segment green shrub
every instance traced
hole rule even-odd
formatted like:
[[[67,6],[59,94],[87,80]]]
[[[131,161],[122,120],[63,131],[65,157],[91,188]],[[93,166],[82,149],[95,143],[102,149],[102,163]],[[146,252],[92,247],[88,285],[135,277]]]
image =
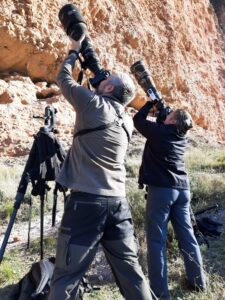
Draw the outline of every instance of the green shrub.
[[[0,192],[0,205],[2,203],[4,198],[5,198],[5,194],[1,189]]]
[[[178,242],[175,235],[171,222],[168,223],[167,234],[167,238],[166,245],[167,249],[168,257],[170,260],[176,258],[180,253],[178,245]]]
[[[9,219],[13,211],[13,207],[14,209],[13,204],[12,202],[8,200],[7,202],[6,200],[5,207],[6,218]]]
[[[127,177],[130,178],[136,179],[136,182],[138,177],[139,171],[139,169],[141,161],[137,159],[133,158],[128,158],[126,161],[126,165],[125,165],[126,167]]]
[[[10,217],[12,213],[13,209],[13,204],[11,200],[7,199],[6,199],[2,201],[0,205],[0,219],[3,220],[7,219],[7,221]]]
[[[7,198],[12,199],[15,197],[19,182],[22,175],[23,169],[23,167],[19,165],[12,166],[0,165],[0,189],[4,194]]]
[[[24,268],[24,263],[17,257],[18,253],[13,251],[11,251],[10,254],[5,254],[4,258],[0,265],[0,285],[1,287],[10,284],[8,283],[13,283],[19,281],[19,279],[21,279],[23,275],[26,271],[26,268]]]
[[[207,147],[202,148],[191,148],[187,153],[185,157],[185,161],[187,169],[189,174],[191,186],[192,202],[193,206],[197,209],[201,209],[213,205],[217,203],[224,207],[225,189],[225,153],[224,149],[220,147],[215,148]]]
[[[57,240],[56,236],[52,235],[54,236],[44,236],[43,241],[44,247],[44,251],[49,253],[50,252],[52,256],[54,254],[55,256],[56,244],[56,240]],[[40,250],[40,238],[36,238],[33,242],[32,240],[30,247],[28,251],[29,253],[30,254],[35,255],[33,254],[38,254]]]
[[[133,218],[134,223],[137,228],[144,228],[144,224],[145,220],[144,219],[146,206],[146,202],[145,195],[146,193],[144,189],[142,190],[138,188],[138,185],[136,181],[134,180],[129,180],[127,183],[127,198],[129,202]]]
[[[1,273],[0,278],[0,283],[1,285],[8,282],[9,281],[11,281],[14,277],[15,276],[13,268],[10,262],[8,261],[3,261],[0,267],[1,272],[0,273]]]
[[[191,189],[192,199],[192,203],[197,209],[201,209],[211,205],[213,205],[217,203],[221,205],[222,206],[224,206],[225,192],[225,183],[224,176],[223,174],[203,173],[202,173],[195,172],[190,174]]]
[[[221,147],[215,148],[207,147],[203,147],[205,148],[190,148],[188,152],[187,152],[185,156],[185,160],[186,166],[188,170],[202,171],[211,172],[209,173],[225,172],[225,149]]]

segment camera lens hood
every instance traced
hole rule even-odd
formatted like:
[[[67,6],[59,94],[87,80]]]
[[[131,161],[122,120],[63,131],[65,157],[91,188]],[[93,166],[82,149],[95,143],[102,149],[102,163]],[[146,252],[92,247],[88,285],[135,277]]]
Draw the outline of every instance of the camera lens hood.
[[[58,16],[60,21],[63,26],[64,29],[67,34],[68,35],[75,40],[79,40],[82,35],[87,33],[87,26],[85,21],[79,10],[75,5],[71,4],[65,4],[60,10]]]

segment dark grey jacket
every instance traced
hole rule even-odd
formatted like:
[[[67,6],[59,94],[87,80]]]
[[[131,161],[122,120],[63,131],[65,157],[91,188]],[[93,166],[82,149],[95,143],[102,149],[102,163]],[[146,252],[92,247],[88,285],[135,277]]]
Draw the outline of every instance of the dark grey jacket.
[[[125,196],[125,179],[126,175],[124,163],[125,156],[128,144],[127,134],[120,124],[115,122],[113,126],[107,129],[96,131],[74,138],[71,149],[67,156],[57,180],[62,185],[70,189],[99,195],[110,196]],[[72,72],[76,59],[76,54],[71,53],[63,63],[57,77],[57,82],[60,87],[63,94],[74,108],[76,112],[75,133],[83,129],[94,128],[104,124],[110,123],[118,119],[118,115],[123,113],[123,121],[131,137],[133,126],[133,121],[124,111],[124,107],[112,97],[106,96],[100,96],[84,87],[80,86],[72,77]]]

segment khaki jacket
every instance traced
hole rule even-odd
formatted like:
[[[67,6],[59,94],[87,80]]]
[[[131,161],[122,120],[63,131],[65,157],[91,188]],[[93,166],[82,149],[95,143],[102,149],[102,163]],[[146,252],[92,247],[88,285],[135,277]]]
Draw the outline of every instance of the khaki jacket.
[[[128,143],[127,133],[117,121],[111,127],[106,129],[92,132],[74,138],[71,148],[66,158],[61,171],[57,179],[60,184],[72,190],[107,196],[125,196],[125,181],[126,175],[124,161]],[[123,122],[130,136],[132,135],[133,125],[132,119],[124,112],[124,108],[121,104],[111,97],[107,96],[100,96],[80,85],[73,79],[72,74],[77,55],[72,53],[63,63],[57,77],[57,82],[64,96],[71,104],[74,108],[76,113],[75,129],[75,133],[83,129],[93,128],[113,122],[118,119],[118,115],[123,115]]]

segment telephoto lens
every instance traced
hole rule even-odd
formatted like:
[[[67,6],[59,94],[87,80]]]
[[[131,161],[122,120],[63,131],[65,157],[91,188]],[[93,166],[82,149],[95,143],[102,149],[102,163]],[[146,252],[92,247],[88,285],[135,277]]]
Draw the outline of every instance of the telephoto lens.
[[[61,8],[59,12],[59,19],[61,22],[66,33],[73,39],[77,41],[81,38],[82,35],[86,35],[87,33],[87,26],[82,15],[81,14],[78,8],[72,4],[67,4]]]
[[[65,31],[71,38],[77,41],[81,38],[82,35],[85,35],[85,39],[83,40],[80,52],[84,58],[84,62],[82,64],[82,68],[86,69],[87,68],[96,76],[89,80],[91,85],[95,88],[100,84],[100,82],[110,76],[110,72],[101,68],[101,66],[97,55],[93,47],[91,40],[87,35],[88,32],[86,23],[78,8],[72,4],[67,4],[61,8],[59,12],[59,19],[62,24]]]
[[[132,73],[135,77],[140,86],[141,86],[148,96],[150,96],[152,101],[160,101],[161,97],[159,95],[157,91],[153,80],[148,70],[145,66],[142,60],[135,62],[130,68],[130,69]]]
[[[99,59],[93,47],[91,39],[88,37],[87,36],[84,40],[80,51],[84,59],[83,67],[84,65],[84,67],[89,69],[95,76],[95,77],[89,79],[91,85],[95,88],[99,85],[101,81],[106,79],[106,78],[110,76],[110,72],[102,68],[100,64]]]
[[[164,121],[165,120],[167,116],[172,110],[169,106],[167,106],[159,94],[155,86],[155,84],[148,70],[145,66],[142,60],[135,62],[130,68],[131,71],[134,76],[139,84],[150,98],[151,98],[151,102],[152,100],[157,111],[156,115],[157,119],[156,119],[159,123]]]

